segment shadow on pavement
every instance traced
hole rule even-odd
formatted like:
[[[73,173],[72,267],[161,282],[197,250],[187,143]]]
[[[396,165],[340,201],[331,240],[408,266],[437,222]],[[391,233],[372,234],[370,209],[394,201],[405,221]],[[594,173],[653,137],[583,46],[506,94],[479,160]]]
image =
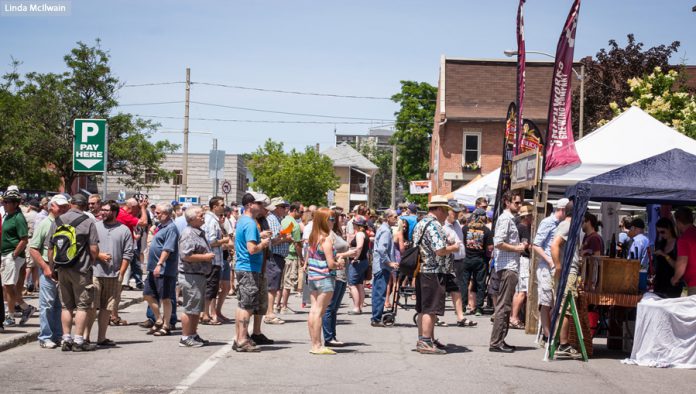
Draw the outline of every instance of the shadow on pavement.
[[[155,341],[139,340],[133,340],[131,341],[116,341],[117,347],[120,347],[120,345],[129,345],[133,344],[150,343],[154,342]]]
[[[448,354],[461,353],[465,353],[472,352],[472,350],[467,347],[463,346],[457,345],[448,344],[446,350]]]

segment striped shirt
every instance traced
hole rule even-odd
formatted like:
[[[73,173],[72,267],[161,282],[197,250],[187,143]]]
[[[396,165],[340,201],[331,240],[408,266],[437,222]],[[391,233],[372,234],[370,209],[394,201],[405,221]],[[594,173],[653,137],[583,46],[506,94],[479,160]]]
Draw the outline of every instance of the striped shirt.
[[[281,218],[278,218],[274,213],[270,213],[266,218],[270,229],[272,233],[272,238],[277,238],[279,235],[282,228],[281,225]],[[279,255],[283,257],[287,257],[289,250],[289,243],[284,242],[271,246],[271,253]]]
[[[505,210],[498,218],[495,229],[494,242],[495,247],[494,252],[495,263],[496,271],[507,270],[519,272],[520,257],[520,253],[514,252],[504,251],[498,248],[498,245],[504,242],[509,245],[517,245],[520,243],[518,230],[514,221],[514,217],[509,210]]]
[[[332,273],[331,272],[320,242],[314,247],[309,247],[309,256],[307,266],[307,276],[308,280],[313,281],[324,279],[330,277]]]

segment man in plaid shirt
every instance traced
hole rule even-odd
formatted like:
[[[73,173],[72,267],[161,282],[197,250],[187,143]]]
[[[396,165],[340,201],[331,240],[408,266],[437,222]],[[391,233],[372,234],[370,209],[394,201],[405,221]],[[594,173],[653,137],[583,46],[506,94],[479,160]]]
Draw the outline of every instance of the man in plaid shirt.
[[[500,279],[500,286],[497,303],[495,307],[493,327],[490,342],[489,351],[494,352],[513,353],[515,348],[506,344],[504,340],[507,334],[512,306],[512,301],[519,277],[520,254],[526,249],[526,244],[520,243],[519,234],[514,221],[514,215],[518,213],[522,203],[522,197],[518,194],[509,191],[502,195],[502,202],[505,206],[505,210],[498,218],[495,226],[494,245],[494,252],[495,266]]]

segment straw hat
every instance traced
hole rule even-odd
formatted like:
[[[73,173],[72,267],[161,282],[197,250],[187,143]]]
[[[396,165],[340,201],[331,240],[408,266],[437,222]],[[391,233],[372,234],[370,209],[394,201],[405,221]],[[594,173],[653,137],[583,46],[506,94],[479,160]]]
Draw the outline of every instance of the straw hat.
[[[428,208],[442,207],[444,208],[451,209],[453,208],[449,205],[449,201],[445,196],[441,195],[434,195],[428,204]]]

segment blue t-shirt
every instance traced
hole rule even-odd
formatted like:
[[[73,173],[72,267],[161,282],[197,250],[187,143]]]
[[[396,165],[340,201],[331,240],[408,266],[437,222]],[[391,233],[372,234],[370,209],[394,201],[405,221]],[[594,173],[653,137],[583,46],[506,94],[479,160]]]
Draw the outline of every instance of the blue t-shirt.
[[[404,215],[399,218],[405,220],[408,224],[408,239],[409,241],[413,241],[413,232],[417,223],[417,219],[418,219],[416,215]]]
[[[259,230],[257,226],[257,222],[245,215],[239,217],[236,227],[235,234],[235,247],[236,259],[235,270],[249,272],[261,272],[263,261],[263,251],[250,256],[247,246],[247,241],[252,241],[258,244],[261,240]]]
[[[151,273],[155,268],[163,251],[167,251],[170,253],[164,264],[164,271],[163,275],[169,277],[176,277],[178,273],[178,245],[179,233],[175,223],[171,220],[164,225],[160,224],[151,242],[148,257],[148,261],[147,268]]]

